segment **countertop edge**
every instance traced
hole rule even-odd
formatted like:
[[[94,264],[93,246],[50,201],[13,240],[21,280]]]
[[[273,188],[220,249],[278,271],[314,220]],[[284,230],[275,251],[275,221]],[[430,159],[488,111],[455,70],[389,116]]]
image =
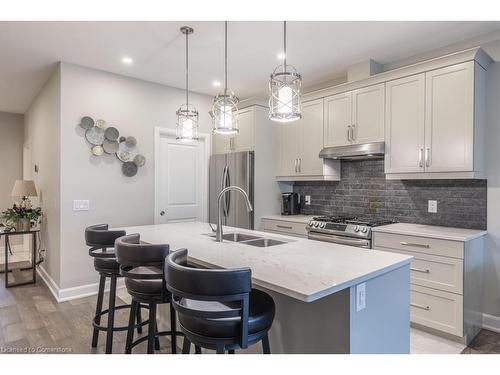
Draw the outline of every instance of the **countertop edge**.
[[[409,235],[419,237],[439,239],[455,241],[461,242],[465,242],[473,240],[486,235],[489,233],[485,230],[478,230],[478,233],[463,236],[429,233],[422,232],[415,230],[406,230],[390,228],[384,228],[384,226],[372,228],[372,232],[379,233],[399,234],[404,235]],[[389,225],[385,226],[388,227]]]

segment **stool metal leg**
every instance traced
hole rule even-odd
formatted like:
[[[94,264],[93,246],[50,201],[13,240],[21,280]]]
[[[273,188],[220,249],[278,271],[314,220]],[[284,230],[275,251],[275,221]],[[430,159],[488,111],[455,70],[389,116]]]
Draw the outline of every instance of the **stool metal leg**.
[[[141,306],[142,305],[138,304],[137,315],[136,313],[137,320],[137,324],[141,324],[142,323]],[[142,326],[138,326],[140,327],[137,327],[137,332],[138,334],[142,334]]]
[[[171,335],[171,353],[176,355],[177,351],[177,337],[176,330],[177,332],[176,321],[176,316],[175,311],[172,305],[172,303],[170,303],[170,326],[172,334]]]
[[[100,319],[100,314],[102,311],[102,307],[104,294],[105,280],[105,276],[101,274],[100,277],[98,295],[96,307],[96,320],[97,324],[100,324],[101,318]],[[96,328],[95,329],[94,327],[93,332],[91,347],[96,348],[98,344],[99,330]]]
[[[224,345],[217,345],[216,352],[216,354],[225,354],[225,350]]]
[[[128,327],[126,342],[125,350],[125,354],[131,354],[131,348],[133,340],[134,332],[134,324],[136,317],[136,313],[137,315],[139,310],[140,311],[139,303],[135,302],[137,301],[132,300],[130,311]]]
[[[158,323],[156,320],[155,331],[155,350],[160,350],[160,343],[158,333],[159,332],[158,327]]]
[[[195,354],[202,354],[201,352],[201,348],[199,346],[195,345]]]
[[[191,343],[190,342],[187,338],[188,337],[184,337],[183,343],[182,354],[189,354],[190,352]]]
[[[232,350],[228,350],[228,354],[235,354],[235,350],[233,348]]]
[[[111,281],[109,297],[109,303],[108,320],[107,329],[106,350],[106,354],[111,354],[112,352],[113,336],[114,316],[116,292],[116,284],[117,278],[116,274],[111,276]]]
[[[267,334],[263,337],[262,342],[263,350],[263,354],[271,354],[269,341],[268,334]]]
[[[156,332],[156,303],[152,301],[149,305],[149,315],[148,336],[148,341],[147,352],[148,354],[152,354],[154,353],[154,349]]]

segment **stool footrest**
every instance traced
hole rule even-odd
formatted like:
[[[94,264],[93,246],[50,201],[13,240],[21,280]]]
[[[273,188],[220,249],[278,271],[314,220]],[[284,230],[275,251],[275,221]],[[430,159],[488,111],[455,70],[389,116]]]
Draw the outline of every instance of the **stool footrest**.
[[[107,326],[103,326],[98,323],[97,324],[97,319],[109,313],[109,309],[105,309],[107,310],[100,311],[102,312],[96,315],[95,315],[92,321],[92,326],[100,331],[108,331]],[[126,331],[128,330],[128,326],[121,326],[117,327],[113,327],[113,332]],[[131,308],[131,304],[126,304],[124,305],[116,306],[114,309],[115,311],[120,309]],[[147,320],[140,323],[135,324],[134,327],[136,329],[140,327],[142,327],[148,324],[150,320]],[[145,305],[141,305],[140,307],[142,308],[149,309],[149,307]]]
[[[132,342],[131,346],[126,348],[127,351],[131,350],[133,348],[137,345],[143,342],[148,340],[148,336],[147,335],[145,336],[140,338]],[[155,335],[155,339],[156,337],[165,336],[170,336],[174,333],[171,331],[160,331],[162,332],[157,332]],[[184,333],[179,331],[175,331],[176,336],[184,336]]]

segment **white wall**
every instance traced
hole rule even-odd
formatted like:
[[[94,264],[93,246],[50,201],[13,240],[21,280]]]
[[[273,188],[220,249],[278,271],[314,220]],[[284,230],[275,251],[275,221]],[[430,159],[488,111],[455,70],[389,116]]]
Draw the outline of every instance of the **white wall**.
[[[176,121],[175,112],[184,101],[184,91],[161,85],[73,65],[62,62],[61,67],[61,273],[60,288],[69,288],[97,282],[98,278],[84,242],[84,230],[86,226],[99,223],[107,223],[112,226],[152,224],[154,219],[154,127],[158,126],[174,128]],[[103,119],[119,129],[122,135],[133,135],[138,140],[138,151],[145,155],[147,162],[135,177],[129,178],[121,174],[121,162],[113,155],[98,157],[91,156],[89,144],[85,140],[83,132],[78,125],[82,116],[88,115],[96,119]],[[200,132],[209,133],[211,128],[209,113],[212,98],[204,95],[192,94],[191,99],[198,110],[200,118]],[[90,212],[72,212],[72,203],[74,199],[90,199]]]
[[[39,193],[38,201],[44,212],[42,223],[42,245],[46,250],[46,260],[41,266],[51,277],[57,285],[60,281],[60,183],[61,179],[60,172],[60,82],[60,72],[59,67],[55,73],[44,86],[33,101],[25,114],[24,135],[25,142],[30,143],[31,165],[30,170],[33,171],[35,163],[40,168],[38,173],[25,173],[28,178],[33,177]]]

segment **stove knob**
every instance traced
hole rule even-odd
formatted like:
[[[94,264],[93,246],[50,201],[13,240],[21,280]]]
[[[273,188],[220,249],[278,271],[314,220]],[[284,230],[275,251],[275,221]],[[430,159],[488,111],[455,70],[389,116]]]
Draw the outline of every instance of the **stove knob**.
[[[362,227],[361,231],[362,233],[366,233],[368,229],[366,228],[368,227]]]
[[[325,228],[326,224],[325,223],[321,223],[320,226],[320,228]]]
[[[314,223],[314,227],[318,228],[319,224],[320,223],[316,222]]]
[[[311,220],[311,223],[310,221],[308,225],[311,227],[313,226],[313,222]]]
[[[354,232],[359,232],[360,228],[359,225],[356,225],[354,228]]]

